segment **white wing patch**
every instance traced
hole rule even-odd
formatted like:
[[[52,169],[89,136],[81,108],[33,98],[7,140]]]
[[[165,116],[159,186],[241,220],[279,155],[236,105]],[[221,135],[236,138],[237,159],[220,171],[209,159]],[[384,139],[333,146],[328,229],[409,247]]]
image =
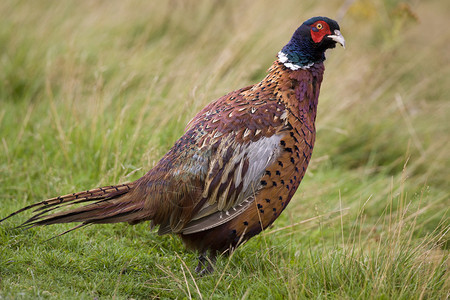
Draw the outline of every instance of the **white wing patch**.
[[[248,190],[251,183],[258,183],[268,165],[270,165],[280,154],[281,150],[279,146],[282,136],[280,135],[273,135],[270,137],[263,137],[255,142],[250,142],[249,144],[241,146],[243,148],[235,151],[237,154],[233,159],[233,163],[237,163],[240,162],[238,172],[235,173],[234,181],[237,188],[243,179],[244,180],[243,189],[244,191]],[[242,168],[245,156],[247,157],[249,162],[249,167],[247,172],[242,179]]]
[[[246,210],[253,202],[254,194],[260,189],[260,181],[267,167],[275,161],[281,153],[280,142],[283,136],[275,134],[270,137],[262,137],[257,141],[244,144],[234,142],[232,146],[234,150],[232,157],[228,162],[222,162],[221,166],[223,169],[221,176],[221,184],[226,182],[231,172],[235,173],[225,189],[220,195],[218,192],[220,184],[217,185],[214,190],[209,196],[208,200],[200,210],[182,230],[182,234],[189,234],[202,231],[216,227],[236,217]],[[222,159],[223,155],[230,147],[225,140],[219,147],[216,155],[210,164],[212,166]],[[227,193],[233,183],[235,188],[242,184],[242,189],[239,195],[231,194]],[[205,187],[204,197],[207,197],[210,187],[207,183]],[[244,163],[248,162],[247,169],[244,174]]]

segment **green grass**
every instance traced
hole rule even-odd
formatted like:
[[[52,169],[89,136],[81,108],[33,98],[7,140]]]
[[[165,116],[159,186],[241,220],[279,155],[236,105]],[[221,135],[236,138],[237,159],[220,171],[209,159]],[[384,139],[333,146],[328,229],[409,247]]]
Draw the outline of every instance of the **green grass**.
[[[146,223],[132,226],[124,224],[91,226],[50,241],[46,240],[69,228],[70,224],[24,230],[12,229],[27,217],[18,216],[0,224],[0,299],[146,299],[150,298],[243,299],[327,298],[332,299],[446,299],[450,296],[449,255],[450,112],[448,103],[450,92],[449,31],[450,5],[444,1],[420,1],[374,0],[314,2],[290,0],[272,1],[86,1],[6,1],[0,3],[0,199],[0,217],[28,204],[58,195],[109,184],[135,180],[152,167],[182,133],[186,123],[207,103],[228,92],[260,80],[278,52],[301,21],[314,15],[341,17],[340,23],[348,48],[329,51],[317,118],[318,135],[314,154],[307,174],[288,208],[272,227],[242,246],[229,257],[219,258],[215,274],[199,278],[193,272],[197,255],[186,250],[176,236],[157,236]]]

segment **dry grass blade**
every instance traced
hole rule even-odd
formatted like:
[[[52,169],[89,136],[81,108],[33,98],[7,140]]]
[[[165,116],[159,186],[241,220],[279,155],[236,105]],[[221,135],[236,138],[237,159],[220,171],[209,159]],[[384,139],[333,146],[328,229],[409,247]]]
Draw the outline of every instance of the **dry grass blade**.
[[[184,260],[178,255],[178,252],[177,255],[178,259],[179,258],[182,263],[182,265],[185,267],[188,272],[193,282],[200,299],[203,299],[203,297],[198,286],[195,278],[189,268],[186,264]],[[185,275],[183,270],[183,276],[184,274],[186,284],[188,284]]]
[[[320,215],[298,222],[276,229],[272,230],[262,233],[263,236],[268,235],[269,235],[295,227],[299,225],[303,224],[322,218],[330,215],[336,213],[341,213],[345,211],[349,210],[349,208],[343,208],[343,209],[332,211],[325,214]]]

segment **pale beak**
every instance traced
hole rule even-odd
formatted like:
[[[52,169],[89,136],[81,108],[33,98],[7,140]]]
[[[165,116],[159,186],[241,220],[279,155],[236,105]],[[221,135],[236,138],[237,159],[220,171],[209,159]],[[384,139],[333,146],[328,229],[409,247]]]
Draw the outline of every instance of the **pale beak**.
[[[336,42],[342,45],[342,46],[345,50],[345,40],[343,36],[342,35],[339,30],[334,30],[334,35],[327,36]]]

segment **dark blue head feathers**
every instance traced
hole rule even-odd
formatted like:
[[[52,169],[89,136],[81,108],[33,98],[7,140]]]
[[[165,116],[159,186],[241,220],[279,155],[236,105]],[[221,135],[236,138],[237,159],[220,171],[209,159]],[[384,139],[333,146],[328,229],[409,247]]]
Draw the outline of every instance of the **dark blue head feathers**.
[[[338,24],[335,20],[325,17],[317,16],[319,17],[313,17],[305,21],[302,25],[310,26],[315,23],[319,21],[323,21],[327,23],[328,25],[334,29],[340,30],[340,28]]]
[[[326,17],[314,17],[304,22],[294,33],[291,39],[286,46],[285,45],[279,54],[279,60],[292,69],[307,68],[315,63],[321,62],[325,60],[325,51],[330,48],[334,48],[337,42],[344,46],[345,41],[340,32],[340,28],[337,22]]]

